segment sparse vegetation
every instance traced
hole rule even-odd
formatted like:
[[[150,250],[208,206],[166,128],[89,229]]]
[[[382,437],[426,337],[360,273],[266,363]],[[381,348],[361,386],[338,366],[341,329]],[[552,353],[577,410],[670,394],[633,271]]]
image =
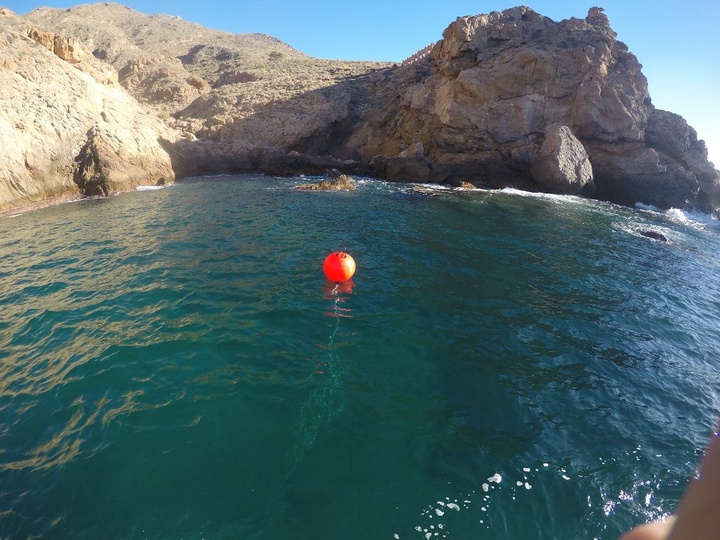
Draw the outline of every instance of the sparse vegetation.
[[[270,103],[277,103],[324,88],[332,87],[342,81],[388,67],[388,63],[329,60],[312,58],[270,36],[262,34],[247,34],[235,35],[206,28],[171,17],[158,15],[148,16],[117,4],[99,3],[79,5],[68,10],[41,8],[26,16],[39,27],[74,36],[97,52],[96,57],[113,65],[118,72],[129,73],[131,67],[137,68],[132,77],[121,77],[122,84],[136,98],[157,112],[164,111],[176,128],[199,135],[213,126],[212,130],[255,113]],[[97,20],[103,20],[103,31],[98,35]]]

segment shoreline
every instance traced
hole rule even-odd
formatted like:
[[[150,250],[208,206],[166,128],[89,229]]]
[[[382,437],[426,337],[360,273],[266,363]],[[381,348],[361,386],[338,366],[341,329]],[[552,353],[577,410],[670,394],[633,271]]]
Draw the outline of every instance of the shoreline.
[[[509,187],[502,188],[453,186],[428,182],[403,182],[371,176],[358,175],[362,178],[394,183],[401,183],[412,185],[415,191],[429,193],[448,190],[488,192],[514,191],[521,196],[552,197],[565,197],[594,200],[626,207],[632,210],[643,211],[654,211],[663,213],[675,210],[709,218],[701,221],[714,220],[720,219],[714,212],[705,212],[698,210],[677,209],[673,207],[666,209],[643,203],[637,203],[633,205],[626,205],[592,197],[584,197],[580,195],[567,195]],[[138,191],[151,191],[168,187],[174,184],[189,181],[204,181],[212,178],[258,174],[270,178],[274,176],[264,172],[237,172],[239,173],[201,174],[177,178],[172,182],[162,186],[152,185],[139,185],[127,190],[118,191],[105,196],[85,196],[78,193],[61,195],[31,202],[8,208],[0,209],[0,219],[11,218],[47,208],[64,204],[96,199],[106,199],[116,195]],[[294,176],[303,180],[319,180],[331,178],[326,174],[319,175],[298,173],[297,175],[278,175],[279,179]],[[350,178],[357,176],[350,174]]]
[[[14,207],[0,209],[0,219],[7,218],[16,217],[23,214],[50,207],[67,203],[80,201],[89,197],[80,196],[62,195],[60,196],[32,202]]]
[[[130,189],[114,192],[107,195],[99,196],[88,196],[77,193],[61,195],[24,204],[18,206],[0,209],[0,219],[16,217],[23,214],[32,212],[46,208],[74,202],[97,199],[106,199],[122,193],[127,193],[135,191],[141,191],[159,189],[172,185],[174,182],[162,186],[148,185],[140,185]]]

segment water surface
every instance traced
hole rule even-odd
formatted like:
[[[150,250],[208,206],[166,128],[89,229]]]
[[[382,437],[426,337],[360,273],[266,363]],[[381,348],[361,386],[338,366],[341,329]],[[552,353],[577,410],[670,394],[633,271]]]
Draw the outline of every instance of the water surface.
[[[672,512],[711,432],[717,409],[720,307],[720,239],[715,221],[674,211],[634,210],[582,199],[503,192],[435,190],[434,196],[416,192],[407,185],[365,180],[356,192],[324,193],[293,191],[302,180],[241,176],[188,181],[168,188],[56,206],[0,221],[0,537],[109,538],[393,539],[467,538],[612,539],[635,524]],[[324,256],[337,249],[349,250],[359,266],[352,282],[336,287],[321,274]],[[664,233],[668,244],[639,235],[646,228]]]

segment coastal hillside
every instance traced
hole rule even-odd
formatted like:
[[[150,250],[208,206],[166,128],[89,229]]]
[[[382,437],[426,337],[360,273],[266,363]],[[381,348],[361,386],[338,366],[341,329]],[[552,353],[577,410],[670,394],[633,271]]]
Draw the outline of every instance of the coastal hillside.
[[[262,34],[237,35],[208,29],[168,15],[145,15],[116,3],[100,3],[65,9],[41,8],[21,18],[4,9],[0,18],[2,69],[0,73],[3,130],[13,142],[0,172],[0,208],[71,194],[108,194],[137,185],[170,182],[179,177],[206,173],[260,171],[269,174],[322,174],[328,169],[395,180],[489,187],[511,186],[529,190],[586,195],[625,204],[643,202],[663,207],[690,207],[710,211],[720,206],[720,176],[707,159],[705,145],[680,116],[653,108],[639,61],[618,38],[600,8],[592,8],[586,17],[555,22],[525,7],[458,19],[449,25],[442,39],[401,64],[314,59],[273,38]],[[79,108],[86,113],[67,131],[68,112]],[[31,78],[22,66],[28,63],[44,66]],[[129,113],[110,102],[108,92],[127,105]],[[29,161],[23,157],[37,155],[46,160]],[[53,87],[52,101],[43,93]]]
[[[387,63],[326,60],[309,57],[273,37],[262,34],[234,34],[209,29],[170,15],[146,15],[119,4],[103,2],[64,10],[41,8],[30,13],[26,18],[33,25],[78,38],[94,57],[112,65],[118,73],[120,83],[133,97],[158,114],[172,126],[202,138],[212,137],[221,127],[235,120],[250,117],[270,105],[284,102],[298,96],[322,89],[332,88],[346,80],[388,67]]]

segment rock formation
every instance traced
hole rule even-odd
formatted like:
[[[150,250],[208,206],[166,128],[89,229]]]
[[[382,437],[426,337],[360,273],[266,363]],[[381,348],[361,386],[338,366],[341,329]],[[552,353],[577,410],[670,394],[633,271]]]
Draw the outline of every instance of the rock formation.
[[[166,128],[117,85],[117,75],[111,67],[97,62],[75,39],[31,27],[6,9],[0,15],[0,129],[3,143],[0,149],[0,209],[66,196],[106,195],[139,185],[173,181],[174,177],[170,156],[160,143],[163,138],[170,143],[177,139],[172,131]]]
[[[458,19],[445,30],[443,38],[400,65],[313,59],[266,35],[234,35],[207,29],[170,16],[141,14],[121,5],[106,2],[63,10],[42,8],[20,19],[3,10],[0,21],[0,131],[9,142],[0,152],[0,207],[65,193],[106,194],[141,183],[170,182],[176,176],[221,172],[263,171],[268,174],[323,174],[327,169],[400,181],[445,183],[456,186],[506,187],[592,196],[624,204],[643,203],[710,210],[720,207],[720,174],[708,161],[704,143],[680,116],[653,108],[639,61],[616,36],[601,8],[591,8],[586,17],[555,22],[525,7]]]
[[[319,182],[300,185],[295,189],[307,191],[317,190],[328,191],[348,191],[356,189],[356,183],[352,178],[344,174],[337,173],[337,174],[330,173],[331,179],[325,180]]]
[[[396,80],[382,89],[362,125],[350,136],[344,147],[361,158],[384,164],[386,176],[406,180],[418,179],[453,183],[463,180],[490,187],[509,184],[530,190],[588,194],[627,205],[640,201],[662,207],[676,206],[717,207],[720,203],[719,174],[708,162],[704,144],[681,117],[653,108],[639,62],[617,38],[601,8],[592,8],[585,19],[569,19],[557,23],[523,6],[487,15],[459,18],[446,29],[442,40],[433,47],[426,63],[417,62],[397,70]],[[413,149],[413,160],[407,158],[408,149]]]

